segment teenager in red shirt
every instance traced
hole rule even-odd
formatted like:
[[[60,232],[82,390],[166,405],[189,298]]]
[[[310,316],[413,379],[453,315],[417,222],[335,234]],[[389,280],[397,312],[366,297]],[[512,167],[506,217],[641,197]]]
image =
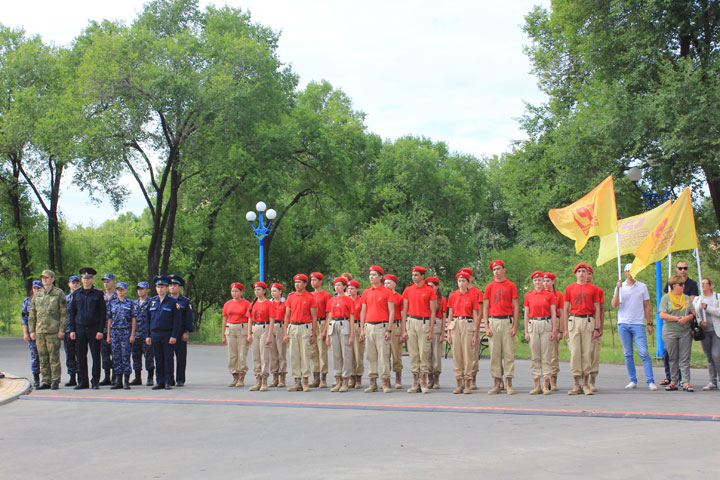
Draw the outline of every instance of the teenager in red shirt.
[[[362,298],[359,294],[360,283],[356,280],[350,280],[348,283],[348,295],[353,301],[355,306],[354,335],[355,341],[353,344],[353,352],[352,373],[348,388],[361,388],[362,384],[362,376],[364,372],[364,364],[365,342],[360,341],[360,316],[362,305]]]
[[[287,371],[287,362],[286,358],[287,346],[283,341],[284,334],[284,330],[283,326],[285,313],[284,300],[282,296],[284,288],[280,283],[271,283],[270,288],[272,299],[271,301],[275,308],[271,318],[273,337],[273,341],[271,345],[271,359],[272,365],[271,369],[274,376],[273,381],[268,387],[285,387],[285,382]]]
[[[306,290],[308,278],[305,274],[298,274],[293,277],[295,291],[289,294],[285,303],[285,314],[284,327],[285,335],[283,341],[290,344],[292,371],[295,381],[294,386],[288,388],[289,391],[302,391],[307,392],[311,390],[308,381],[310,370],[311,347],[316,340],[315,332],[317,331],[317,303],[314,296]]]
[[[438,304],[434,290],[424,283],[425,276],[427,269],[421,266],[412,267],[412,277],[413,283],[406,288],[403,293],[404,305],[402,315],[402,340],[406,339],[411,363],[411,368],[413,375],[413,385],[407,393],[429,393],[428,382],[428,377],[430,373],[430,347],[432,339]],[[422,384],[418,385],[421,373],[422,375]]]
[[[324,275],[319,272],[314,272],[310,274],[310,282],[314,291],[312,293],[316,300],[317,304],[317,309],[318,329],[315,334],[318,341],[313,344],[312,350],[313,380],[312,387],[327,388],[328,359],[328,348],[322,332],[326,330],[327,303],[333,296],[323,288]]]
[[[498,394],[501,390],[501,381],[504,374],[507,384],[507,394],[511,395],[516,393],[512,386],[512,379],[514,375],[515,343],[515,336],[517,332],[519,315],[519,305],[516,285],[505,277],[505,266],[501,260],[494,260],[490,265],[494,278],[492,282],[486,286],[483,300],[483,320],[489,341],[491,365],[491,374],[494,380],[494,385],[487,394]]]
[[[598,296],[596,289],[593,285],[587,283],[588,265],[580,263],[573,269],[578,281],[567,287],[564,296],[563,320],[565,336],[568,341],[571,356],[570,367],[574,382],[573,389],[568,392],[571,396],[583,393],[589,396],[593,394],[588,382],[591,365],[591,343],[594,336],[600,331],[599,320],[595,316],[599,309]],[[582,387],[579,385],[582,379]]]
[[[248,344],[247,340],[248,326],[247,311],[251,303],[241,297],[245,286],[241,283],[237,282],[231,284],[231,299],[224,304],[222,316],[222,341],[228,345],[229,365],[230,372],[233,377],[233,381],[227,387],[240,387],[244,386],[244,378],[248,368],[247,364]]]
[[[391,290],[394,295],[393,300],[395,312],[391,335],[391,351],[392,369],[395,373],[395,389],[402,389],[402,360],[401,323],[403,303],[402,295],[396,291],[398,280],[396,276],[391,274],[386,274],[383,278],[385,287]]]
[[[470,281],[470,274],[462,269],[456,276],[458,284],[458,290],[451,292],[448,298],[448,342],[452,345],[453,353],[453,363],[457,386],[452,393],[457,394],[462,393],[471,394],[473,374],[472,370],[473,358],[478,358],[475,354],[475,345],[478,340],[479,299],[476,294],[469,291]]]
[[[556,315],[558,319],[558,329],[554,340],[551,340],[551,366],[552,370],[551,379],[551,391],[557,391],[557,382],[559,371],[559,343],[564,334],[563,325],[563,317],[564,297],[563,292],[555,288],[555,283],[556,275],[551,272],[544,272],[543,284],[544,288],[552,293],[556,296]]]
[[[524,300],[525,313],[524,318],[525,332],[525,339],[529,342],[532,360],[531,367],[531,373],[533,377],[534,387],[530,392],[531,395],[542,393],[548,396],[551,392],[551,341],[557,336],[558,322],[556,315],[556,304],[557,298],[553,293],[546,290],[543,285],[544,272],[536,270],[531,276],[534,288],[525,295]]]
[[[478,322],[476,326],[476,331],[479,332],[482,319],[482,312],[483,294],[482,290],[472,285],[474,272],[472,268],[464,268],[460,270],[469,274],[469,283],[468,292],[477,296],[479,305],[479,311]],[[478,340],[473,347],[474,351],[472,361],[472,373],[471,390],[477,390],[477,384],[476,380],[479,366],[480,343]],[[504,390],[504,385],[501,379],[501,390]]]
[[[274,314],[275,307],[266,297],[267,285],[264,281],[254,282],[253,287],[256,298],[252,303],[248,311],[248,317],[249,321],[248,330],[248,340],[251,344],[253,360],[254,373],[256,377],[256,383],[248,390],[253,391],[268,391],[268,378],[270,371],[271,358],[272,326],[270,320],[271,314]]]
[[[360,340],[366,342],[366,357],[369,362],[369,370],[370,386],[365,390],[365,394],[377,391],[377,382],[378,376],[382,376],[383,383],[382,388],[384,393],[390,393],[390,339],[395,310],[393,300],[393,292],[382,285],[383,268],[374,265],[369,268],[370,287],[363,292],[362,299]]]
[[[352,359],[353,353],[355,308],[354,301],[346,295],[348,280],[344,277],[337,277],[334,281],[334,288],[337,295],[331,298],[327,305],[326,330],[324,334],[327,346],[332,346],[336,382],[330,392],[348,392],[348,379],[352,372]]]
[[[445,334],[446,324],[447,301],[443,296],[440,289],[440,280],[436,277],[429,277],[424,281],[436,292],[438,303],[438,310],[434,327],[430,350],[430,373],[429,388],[439,389],[439,377],[442,370],[442,365],[443,345]]]
[[[594,334],[591,344],[591,362],[589,384],[590,387],[593,392],[597,392],[596,383],[596,378],[599,372],[599,362],[600,352],[602,344],[601,339],[604,330],[605,306],[604,301],[605,297],[603,289],[598,286],[593,284],[594,272],[591,266],[589,269],[587,283],[593,285],[596,289],[599,308],[597,315],[599,322],[599,330],[595,336]]]

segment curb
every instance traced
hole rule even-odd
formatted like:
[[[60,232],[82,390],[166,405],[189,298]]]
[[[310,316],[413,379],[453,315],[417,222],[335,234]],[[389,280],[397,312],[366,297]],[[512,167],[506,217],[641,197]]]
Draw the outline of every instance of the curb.
[[[11,402],[19,397],[28,393],[32,390],[32,386],[29,380],[23,377],[19,377],[5,373],[5,377],[0,380],[0,405],[4,405]]]

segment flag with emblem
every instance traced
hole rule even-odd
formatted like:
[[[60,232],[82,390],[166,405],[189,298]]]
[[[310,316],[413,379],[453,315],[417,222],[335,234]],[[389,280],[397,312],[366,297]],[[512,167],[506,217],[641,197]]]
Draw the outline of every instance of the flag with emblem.
[[[587,243],[589,238],[595,236],[602,236],[615,233],[617,229],[617,217],[613,178],[609,176],[581,199],[566,207],[558,209],[550,209],[549,214],[550,219],[560,233],[574,240],[577,254],[581,251]]]
[[[698,246],[690,191],[687,187],[672,205],[666,214],[659,222],[652,231],[635,250],[633,253],[635,257],[630,271],[632,276],[636,277],[645,267],[663,258],[671,252],[694,249]]]

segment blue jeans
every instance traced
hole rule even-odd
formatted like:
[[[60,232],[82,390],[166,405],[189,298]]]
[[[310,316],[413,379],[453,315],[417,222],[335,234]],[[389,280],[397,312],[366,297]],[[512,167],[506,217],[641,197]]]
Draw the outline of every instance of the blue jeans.
[[[645,326],[641,324],[629,324],[621,323],[617,325],[618,329],[618,333],[623,347],[626,367],[631,382],[637,383],[637,379],[635,363],[633,355],[633,340],[634,340],[640,357],[642,361],[647,383],[654,383],[652,364],[649,354],[645,330]]]

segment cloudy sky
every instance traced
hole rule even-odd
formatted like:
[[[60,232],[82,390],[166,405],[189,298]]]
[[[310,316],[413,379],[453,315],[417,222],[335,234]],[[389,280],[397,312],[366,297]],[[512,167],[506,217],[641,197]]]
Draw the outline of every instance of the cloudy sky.
[[[369,130],[391,140],[407,134],[424,136],[447,143],[450,149],[480,157],[505,152],[513,141],[524,138],[516,120],[524,112],[524,102],[539,104],[544,98],[530,72],[530,62],[522,52],[527,39],[522,31],[525,16],[535,4],[549,5],[549,0],[515,0],[506,2],[493,0],[404,1],[254,0],[201,1],[200,6],[229,4],[251,12],[253,20],[281,31],[278,56],[300,76],[300,88],[310,81],[324,79],[353,98],[355,108],[366,113],[366,124]],[[130,23],[143,6],[144,0],[30,0],[18,1],[0,0],[2,7],[0,22],[7,26],[23,26],[28,34],[39,34],[47,42],[65,46],[87,25],[88,20],[117,19]],[[66,185],[60,202],[61,214],[70,224],[97,225],[117,215],[108,204],[90,205],[86,195]],[[129,178],[126,183],[133,193],[120,210],[141,213],[145,202]]]

